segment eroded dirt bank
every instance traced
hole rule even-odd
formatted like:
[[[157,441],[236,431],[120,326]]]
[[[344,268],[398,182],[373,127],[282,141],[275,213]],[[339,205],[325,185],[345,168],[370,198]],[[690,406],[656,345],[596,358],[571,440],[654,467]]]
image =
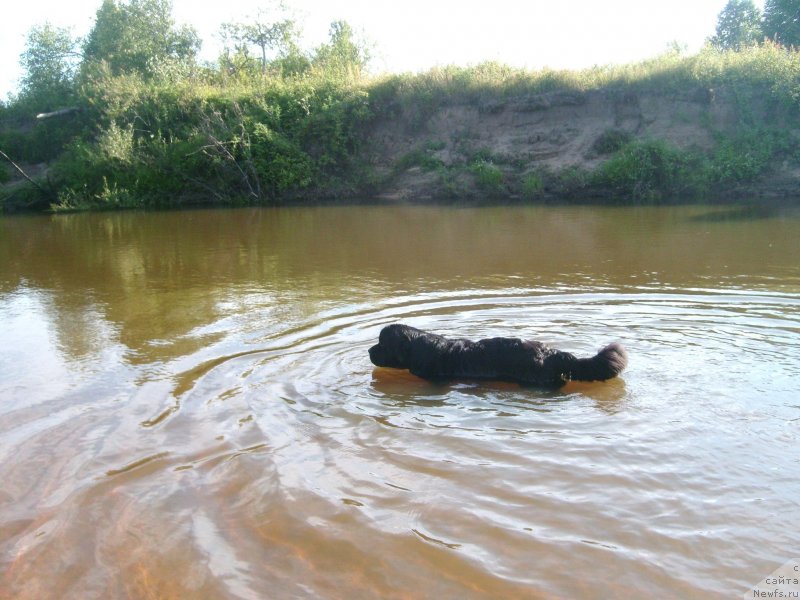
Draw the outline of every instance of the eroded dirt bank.
[[[674,151],[697,157],[713,157],[722,141],[764,128],[780,127],[791,140],[800,140],[800,124],[789,108],[781,106],[756,90],[744,104],[733,90],[700,88],[681,94],[642,93],[625,91],[554,92],[479,102],[456,102],[425,111],[414,106],[397,107],[391,118],[381,119],[369,132],[365,149],[366,161],[376,169],[376,196],[388,201],[434,201],[441,198],[472,199],[491,197],[519,200],[568,201],[581,199],[610,200],[621,193],[592,176],[625,146],[632,143],[660,143]],[[782,198],[796,197],[800,191],[800,165],[792,154],[776,155],[757,177],[714,182],[707,199]],[[637,200],[619,196],[618,201]],[[748,153],[746,145],[736,151]],[[745,154],[736,159],[746,163]]]

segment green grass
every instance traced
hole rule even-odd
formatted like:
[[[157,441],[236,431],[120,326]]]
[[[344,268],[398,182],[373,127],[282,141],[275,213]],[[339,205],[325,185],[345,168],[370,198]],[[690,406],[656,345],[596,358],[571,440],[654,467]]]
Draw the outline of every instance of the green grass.
[[[478,187],[483,192],[492,195],[500,194],[503,190],[503,173],[501,169],[491,162],[481,159],[479,159],[472,162],[469,166],[469,171],[473,176]]]
[[[700,87],[713,88],[722,85],[738,88],[756,87],[766,90],[780,101],[796,107],[800,99],[800,59],[798,52],[768,43],[737,52],[717,50],[709,47],[695,55],[685,56],[678,52],[667,52],[655,58],[632,64],[601,66],[575,71],[542,70],[530,71],[489,62],[473,67],[440,67],[419,75],[405,74],[387,76],[372,83],[371,87],[377,98],[385,102],[418,103],[428,109],[446,104],[494,102],[514,96],[561,91],[583,92],[604,89],[626,89],[632,91],[657,91],[661,93],[684,93]]]
[[[529,173],[522,178],[521,183],[521,191],[524,198],[530,200],[534,200],[542,196],[544,189],[544,181],[541,175],[537,173]]]

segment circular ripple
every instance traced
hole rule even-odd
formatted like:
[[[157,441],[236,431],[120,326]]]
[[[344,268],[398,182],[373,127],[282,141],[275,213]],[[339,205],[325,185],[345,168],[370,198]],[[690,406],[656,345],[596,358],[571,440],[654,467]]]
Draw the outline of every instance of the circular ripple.
[[[179,375],[176,396],[181,397],[200,387],[198,397],[228,397],[248,393],[250,403],[278,388],[280,396],[303,405],[344,406],[346,410],[361,410],[406,402],[478,403],[479,408],[518,405],[541,410],[566,396],[636,399],[636,389],[626,391],[626,385],[636,381],[649,391],[662,386],[661,396],[679,394],[702,387],[740,385],[782,393],[789,391],[797,372],[798,301],[792,297],[773,293],[725,292],[697,289],[677,293],[636,290],[626,293],[599,291],[586,292],[518,289],[499,293],[484,290],[442,294],[435,293],[398,297],[375,304],[359,303],[315,314],[306,322],[271,335],[254,349],[214,358]],[[619,341],[628,347],[632,364],[621,380],[590,386],[571,385],[553,394],[495,382],[458,382],[439,387],[399,371],[373,368],[366,353],[385,324],[401,322],[448,336],[477,338],[493,336],[509,336],[536,339],[578,355],[591,355],[610,341]]]

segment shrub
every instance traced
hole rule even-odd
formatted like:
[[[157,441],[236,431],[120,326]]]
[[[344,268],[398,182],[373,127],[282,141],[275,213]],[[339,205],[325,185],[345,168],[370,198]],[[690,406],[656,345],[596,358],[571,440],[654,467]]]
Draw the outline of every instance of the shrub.
[[[592,145],[591,150],[598,155],[605,155],[612,154],[620,150],[625,146],[632,141],[633,135],[626,131],[612,128],[605,131],[598,137]]]
[[[534,199],[540,196],[544,190],[544,183],[542,177],[536,173],[529,173],[523,177],[521,186],[523,196],[528,199]]]
[[[698,179],[697,174],[701,174],[706,170],[696,168],[700,158],[674,148],[662,141],[652,140],[632,142],[624,147],[593,174],[591,184],[607,188],[618,197],[618,201],[631,201],[652,203],[674,198],[683,194],[696,195],[703,186],[702,176]]]
[[[500,168],[489,162],[482,160],[478,160],[469,165],[469,170],[475,178],[476,183],[481,190],[488,193],[497,193],[502,190],[503,174]]]
[[[783,131],[759,130],[749,130],[720,139],[711,157],[711,177],[716,182],[725,183],[751,180],[768,171],[778,156],[796,151],[796,144],[787,132]]]
[[[262,194],[270,199],[276,199],[287,190],[304,188],[311,185],[315,171],[310,157],[295,143],[261,123],[256,123],[252,136],[252,158],[255,170],[263,186]]]
[[[117,161],[121,163],[132,163],[134,159],[134,137],[133,126],[130,122],[123,127],[118,126],[115,121],[108,128],[100,132],[97,141],[97,149],[102,160],[109,161]]]
[[[408,152],[397,161],[396,166],[397,170],[405,170],[412,167],[419,167],[426,171],[435,171],[444,167],[443,161],[432,154],[429,150],[417,148]]]

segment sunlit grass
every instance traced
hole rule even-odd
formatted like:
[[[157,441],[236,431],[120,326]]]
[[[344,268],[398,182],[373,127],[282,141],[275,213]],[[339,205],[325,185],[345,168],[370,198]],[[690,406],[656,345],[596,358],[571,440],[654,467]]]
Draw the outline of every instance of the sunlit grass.
[[[539,93],[557,90],[585,91],[616,87],[665,92],[685,90],[687,86],[700,85],[706,86],[747,84],[752,85],[766,84],[777,94],[787,94],[796,99],[800,83],[800,53],[771,43],[766,43],[734,52],[707,47],[697,54],[685,55],[678,51],[670,51],[644,61],[621,65],[601,65],[577,71],[544,69],[536,71],[519,69],[492,62],[470,67],[449,66],[436,68],[421,74],[386,75],[369,82],[368,87],[389,86],[400,95],[419,96],[443,94],[461,101],[477,95],[490,94],[513,95],[523,93]]]

